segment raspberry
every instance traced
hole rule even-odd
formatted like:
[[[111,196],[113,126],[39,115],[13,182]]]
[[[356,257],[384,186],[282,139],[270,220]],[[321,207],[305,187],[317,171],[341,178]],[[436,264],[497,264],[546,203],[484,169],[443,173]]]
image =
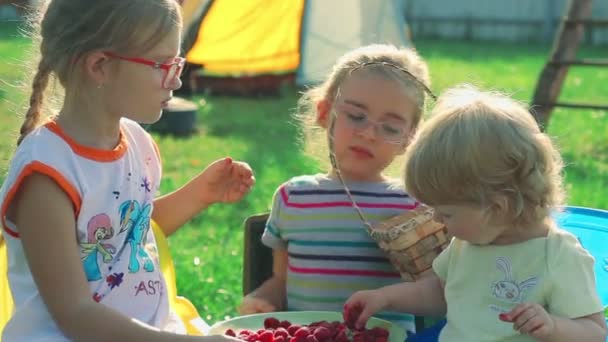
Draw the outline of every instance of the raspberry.
[[[334,321],[315,321],[307,325],[293,324],[286,320],[280,320],[274,317],[269,317],[264,320],[264,328],[256,331],[245,329],[239,331],[237,335],[233,329],[227,329],[224,334],[229,336],[236,337],[245,342],[388,342],[389,331],[385,328],[379,327],[368,329],[363,328],[358,330],[354,328],[354,325],[360,315],[362,310],[362,306],[358,305],[351,307],[345,307],[343,315],[346,322]],[[352,332],[352,341],[349,337],[349,327]]]
[[[365,330],[363,333],[364,341],[367,342],[374,342],[376,341],[376,337],[374,335],[371,331],[372,330]]]
[[[342,330],[334,337],[334,341],[337,342],[349,342],[349,340],[344,330]]]
[[[276,318],[272,317],[269,317],[264,320],[264,327],[267,329],[275,329],[279,327],[281,322]]]
[[[253,332],[249,330],[245,329],[243,330],[241,330],[238,335],[240,336],[238,337],[243,336],[245,336],[246,337],[252,334],[253,334]]]
[[[499,315],[499,319],[502,321],[507,322],[511,322],[513,321],[509,315],[505,313],[500,313]]]
[[[318,341],[314,335],[308,335],[306,338],[306,342],[318,342]]]
[[[356,329],[355,325],[357,321],[363,310],[363,308],[360,304],[356,304],[352,306],[345,306],[344,310],[343,315],[344,320],[348,328],[352,329]]]
[[[259,335],[259,340],[262,342],[274,342],[274,335],[272,331],[268,330]]]
[[[372,334],[376,337],[388,337],[389,335],[389,331],[384,328],[380,327],[375,327],[371,329]]]
[[[302,326],[292,335],[295,337],[301,337],[299,336],[306,337],[312,334],[308,327],[304,326]]]
[[[278,327],[274,332],[275,340],[275,342],[277,337],[282,337],[285,339],[286,339],[290,336],[288,332],[285,328],[281,327]]]
[[[334,327],[332,323],[325,321],[324,321],[319,324],[319,327],[323,327],[331,331],[335,328]]]
[[[295,336],[296,331],[300,329],[301,327],[300,325],[296,324],[291,324],[287,329],[288,332],[290,336]]]
[[[328,329],[322,326],[320,326],[314,330],[313,337],[314,335],[318,342],[324,342],[329,339],[333,336],[332,332]]]

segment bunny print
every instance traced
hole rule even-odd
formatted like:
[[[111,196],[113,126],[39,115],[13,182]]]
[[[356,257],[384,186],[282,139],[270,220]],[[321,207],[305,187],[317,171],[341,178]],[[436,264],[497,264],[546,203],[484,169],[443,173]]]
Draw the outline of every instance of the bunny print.
[[[496,282],[492,286],[492,295],[498,299],[510,303],[519,303],[523,301],[525,291],[532,288],[538,284],[538,277],[532,277],[520,282],[513,279],[511,263],[506,257],[498,257],[496,261],[496,266],[504,275],[504,279]]]

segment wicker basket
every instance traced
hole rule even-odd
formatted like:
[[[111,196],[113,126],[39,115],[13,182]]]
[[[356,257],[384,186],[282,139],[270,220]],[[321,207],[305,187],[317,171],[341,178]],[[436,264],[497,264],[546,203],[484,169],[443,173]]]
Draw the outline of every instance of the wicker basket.
[[[445,225],[434,221],[432,208],[421,206],[406,213],[372,225],[370,231],[371,238],[377,242],[379,246],[385,253],[393,265],[400,273],[402,278],[407,281],[413,281],[420,278],[423,273],[431,268],[433,260],[446,248],[450,240]]]

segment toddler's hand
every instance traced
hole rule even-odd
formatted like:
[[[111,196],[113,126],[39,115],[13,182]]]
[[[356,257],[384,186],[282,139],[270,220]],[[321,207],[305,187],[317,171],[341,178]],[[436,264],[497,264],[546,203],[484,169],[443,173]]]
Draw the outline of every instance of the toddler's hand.
[[[238,309],[239,313],[243,315],[259,313],[263,313],[272,312],[276,311],[276,307],[267,301],[263,299],[251,296],[245,296],[241,304]]]
[[[384,309],[389,305],[386,298],[380,290],[368,290],[366,291],[359,291],[354,294],[345,302],[343,316],[348,327],[352,329],[360,329],[364,328],[369,318],[374,314]]]
[[[555,329],[555,322],[553,318],[541,305],[534,303],[523,303],[518,305],[509,312],[500,314],[499,317],[502,321],[513,323],[513,328],[523,334],[529,335],[542,341],[552,335]]]

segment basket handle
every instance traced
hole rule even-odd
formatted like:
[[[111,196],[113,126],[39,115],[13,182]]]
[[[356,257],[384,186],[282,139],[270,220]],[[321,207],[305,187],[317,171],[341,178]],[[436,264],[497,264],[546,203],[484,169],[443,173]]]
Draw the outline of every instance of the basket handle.
[[[337,118],[337,112],[334,107],[336,101],[340,94],[340,89],[338,86],[330,111],[329,145],[329,156],[331,164],[349,199],[357,213],[360,219],[364,224],[367,231],[371,236],[374,231],[370,222],[366,218],[359,206],[357,204],[343,178],[335,155],[334,140],[335,123]],[[403,68],[392,63],[386,62],[373,61],[362,63],[350,70],[349,75],[359,69],[372,65],[379,65],[399,70],[405,74],[414,81],[422,90],[422,91],[432,99],[436,101],[437,97],[430,89],[427,85],[410,72]]]
[[[335,155],[334,142],[334,136],[335,124],[337,117],[337,112],[333,108],[333,104],[332,106],[330,123],[329,138],[329,156],[332,167],[334,170],[346,193],[348,198],[352,204],[353,207],[356,211],[360,219],[363,223],[368,233],[371,235],[373,231],[371,223],[368,221],[362,211],[357,204],[352,195],[351,192],[343,178]]]

